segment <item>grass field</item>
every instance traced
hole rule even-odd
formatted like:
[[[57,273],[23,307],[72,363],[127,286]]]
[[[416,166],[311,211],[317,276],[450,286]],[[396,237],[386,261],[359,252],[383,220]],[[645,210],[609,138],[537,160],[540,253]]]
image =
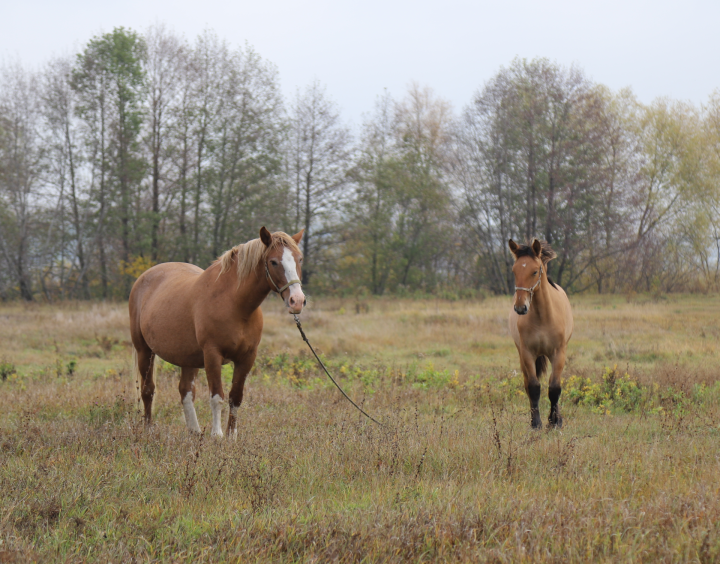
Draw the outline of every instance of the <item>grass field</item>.
[[[532,432],[516,352],[505,326],[510,298],[452,302],[443,301],[318,299],[303,313],[303,327],[349,393],[385,425],[379,428],[363,419],[318,371],[278,299],[265,304],[265,329],[259,358],[246,386],[237,441],[210,439],[208,391],[202,381],[196,406],[204,435],[190,437],[184,425],[174,367],[158,361],[155,424],[145,431],[138,417],[125,304],[0,305],[0,561],[341,562],[407,561],[528,562],[720,562],[720,371],[717,354],[720,331],[720,296],[628,297],[573,296],[576,330],[570,346],[561,405],[565,428]],[[544,392],[540,413],[545,422],[550,405]]]

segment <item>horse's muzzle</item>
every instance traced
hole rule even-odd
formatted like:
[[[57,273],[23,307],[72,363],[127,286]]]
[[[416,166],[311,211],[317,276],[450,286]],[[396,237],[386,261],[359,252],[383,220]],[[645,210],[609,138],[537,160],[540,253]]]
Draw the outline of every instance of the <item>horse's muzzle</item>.
[[[521,306],[514,306],[514,308],[515,312],[519,315],[526,315],[528,312],[528,306],[524,304]]]
[[[290,314],[297,314],[301,313],[303,308],[306,304],[306,298],[300,291],[299,295],[295,294],[291,294],[288,298],[286,302]]]

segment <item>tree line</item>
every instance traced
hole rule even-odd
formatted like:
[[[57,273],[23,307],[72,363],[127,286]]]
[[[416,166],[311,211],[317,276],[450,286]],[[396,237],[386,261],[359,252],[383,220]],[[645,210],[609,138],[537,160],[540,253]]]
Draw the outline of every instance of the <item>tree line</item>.
[[[0,299],[126,298],[134,279],[152,264],[167,261],[191,262],[205,268],[227,248],[256,236],[260,226],[292,232],[305,228],[303,283],[316,292],[468,295],[476,291],[512,293],[513,283],[507,240],[546,239],[558,253],[548,273],[570,291],[716,291],[720,278],[720,90],[700,107],[666,98],[642,105],[629,90],[614,92],[588,78],[579,67],[563,67],[546,59],[514,60],[483,85],[459,113],[430,89],[412,85],[400,100],[382,93],[360,127],[350,128],[323,87],[316,80],[287,100],[281,94],[277,69],[247,45],[236,49],[209,31],[190,42],[159,25],[142,34],[121,27],[93,38],[76,56],[54,59],[38,71],[14,62],[0,67]]]

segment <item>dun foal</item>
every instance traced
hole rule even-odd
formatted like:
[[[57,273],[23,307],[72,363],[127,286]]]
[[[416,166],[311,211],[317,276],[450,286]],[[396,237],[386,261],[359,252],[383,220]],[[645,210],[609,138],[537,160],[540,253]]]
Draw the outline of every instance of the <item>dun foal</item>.
[[[557,256],[547,243],[534,239],[531,245],[519,245],[510,238],[509,247],[515,259],[513,270],[515,278],[515,290],[514,303],[509,315],[509,329],[518,350],[526,392],[530,401],[531,413],[531,424],[533,428],[543,428],[539,412],[539,402],[541,390],[539,379],[546,370],[548,358],[552,365],[548,394],[551,405],[548,421],[551,427],[562,427],[558,403],[561,392],[561,377],[566,359],[566,349],[573,331],[573,317],[569,301],[565,292],[547,276],[547,263]]]
[[[212,435],[221,436],[221,408],[225,398],[221,378],[221,365],[234,362],[232,386],[229,395],[228,434],[236,432],[237,412],[242,400],[245,380],[254,363],[263,328],[263,317],[260,306],[271,291],[279,292],[290,313],[300,314],[305,303],[300,281],[302,256],[298,247],[303,231],[291,237],[281,232],[271,233],[263,226],[259,238],[237,246],[227,251],[206,270],[187,263],[163,263],[150,268],[137,279],[131,291],[129,302],[131,339],[137,355],[146,423],[150,425],[155,387],[153,375],[153,359],[157,356],[181,368],[179,391],[187,425],[191,431],[200,432],[194,405],[196,377],[200,368],[205,369],[211,396],[212,422]]]

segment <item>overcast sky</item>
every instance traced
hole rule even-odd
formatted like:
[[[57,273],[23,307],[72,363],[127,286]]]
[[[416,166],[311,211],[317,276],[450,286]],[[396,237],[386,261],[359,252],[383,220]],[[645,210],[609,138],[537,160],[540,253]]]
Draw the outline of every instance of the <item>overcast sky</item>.
[[[123,25],[141,32],[157,21],[190,39],[208,28],[235,45],[251,44],[261,56],[277,65],[286,96],[315,79],[326,85],[329,95],[337,102],[346,121],[357,124],[386,87],[394,97],[401,98],[411,81],[430,86],[459,110],[467,104],[476,90],[516,56],[526,58],[545,57],[567,66],[576,62],[590,78],[614,89],[630,86],[644,103],[662,95],[703,104],[713,90],[720,87],[720,1],[608,0],[601,2],[553,0],[537,1],[411,1],[373,0],[346,2],[339,0],[240,0],[232,1],[210,0],[3,0],[0,9],[0,58],[6,61],[17,58],[30,66],[40,66],[54,55],[78,52],[90,37]]]

